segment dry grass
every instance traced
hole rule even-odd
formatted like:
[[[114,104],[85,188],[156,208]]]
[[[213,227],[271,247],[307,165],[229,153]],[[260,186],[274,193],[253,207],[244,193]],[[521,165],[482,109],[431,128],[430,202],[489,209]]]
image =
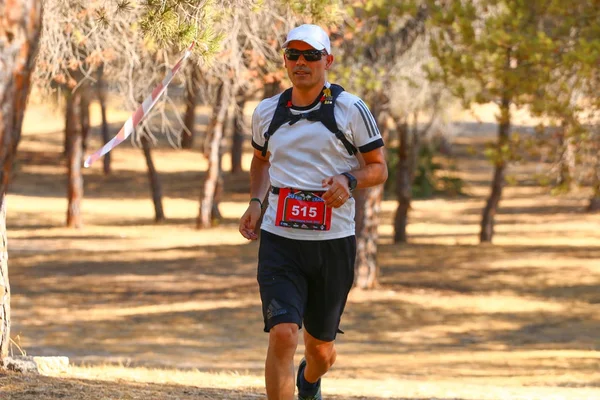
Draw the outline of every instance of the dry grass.
[[[85,171],[84,229],[74,231],[63,227],[66,209],[64,167],[59,117],[38,109],[49,122],[40,128],[29,114],[18,158],[15,178],[7,200],[14,339],[31,355],[68,355],[72,365],[69,373],[58,376],[0,375],[0,399],[263,399],[262,369],[267,337],[263,332],[255,277],[256,243],[247,243],[237,232],[237,220],[245,208],[248,184],[247,175],[225,176],[227,191],[221,210],[226,220],[214,230],[196,231],[194,225],[205,164],[199,150],[174,150],[161,145],[153,154],[163,182],[168,222],[155,226],[142,153],[125,143],[114,151],[114,175],[103,177],[100,164]],[[480,149],[484,142],[476,138],[461,138],[455,142],[461,176],[468,182],[468,196],[454,199],[442,198],[415,202],[409,227],[410,245],[392,245],[393,201],[383,202],[379,259],[381,287],[375,291],[351,293],[338,344],[339,361],[323,382],[327,399],[495,400],[499,399],[584,400],[600,399],[600,215],[583,214],[586,191],[555,199],[527,179],[534,165],[515,166],[510,172],[519,178],[520,186],[507,188],[498,218],[494,246],[477,246],[478,224],[491,173],[483,157],[466,156],[467,145]],[[91,147],[100,145],[95,135]]]

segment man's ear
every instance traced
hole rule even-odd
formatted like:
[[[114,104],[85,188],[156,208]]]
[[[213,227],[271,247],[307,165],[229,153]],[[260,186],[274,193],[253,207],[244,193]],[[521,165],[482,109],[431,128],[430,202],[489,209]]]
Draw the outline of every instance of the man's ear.
[[[332,65],[334,60],[334,56],[330,54],[328,54],[326,58],[326,65],[325,69],[327,70],[330,69]]]

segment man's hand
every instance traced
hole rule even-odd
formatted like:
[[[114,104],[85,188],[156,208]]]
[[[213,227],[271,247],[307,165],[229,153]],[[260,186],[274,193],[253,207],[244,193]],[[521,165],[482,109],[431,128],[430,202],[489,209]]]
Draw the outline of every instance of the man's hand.
[[[261,207],[259,203],[255,201],[251,201],[248,208],[240,220],[239,231],[242,235],[244,237],[249,240],[257,240],[258,236],[255,231],[256,225],[261,215]]]
[[[322,184],[323,188],[328,188],[328,190],[324,193],[323,198],[325,200],[327,207],[340,208],[351,196],[350,191],[348,185],[348,178],[343,175],[335,175],[337,176],[330,177],[323,179]]]

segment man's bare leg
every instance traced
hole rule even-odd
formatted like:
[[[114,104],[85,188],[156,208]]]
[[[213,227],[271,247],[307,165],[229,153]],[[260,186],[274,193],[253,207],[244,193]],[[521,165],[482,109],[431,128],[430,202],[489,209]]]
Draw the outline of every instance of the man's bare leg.
[[[269,331],[269,344],[265,366],[265,379],[267,395],[268,400],[293,400],[295,390],[294,367],[293,361],[297,346],[298,340],[298,325],[293,323],[283,323],[275,326]]]
[[[312,383],[317,382],[331,367],[335,362],[337,354],[335,348],[334,341],[326,342],[315,338],[304,329],[305,356],[307,364],[304,370],[304,377],[307,382]]]

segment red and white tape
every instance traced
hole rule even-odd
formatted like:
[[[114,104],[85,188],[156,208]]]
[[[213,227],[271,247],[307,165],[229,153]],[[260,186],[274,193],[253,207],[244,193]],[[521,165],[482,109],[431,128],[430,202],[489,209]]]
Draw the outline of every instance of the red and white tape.
[[[161,83],[157,85],[149,96],[145,98],[141,105],[138,108],[129,118],[116,136],[108,142],[100,149],[88,157],[84,163],[84,167],[88,167],[94,162],[110,151],[125,140],[134,132],[135,128],[149,112],[157,102],[168,86],[184,62],[191,54],[194,43],[192,43],[178,62],[167,74]]]

